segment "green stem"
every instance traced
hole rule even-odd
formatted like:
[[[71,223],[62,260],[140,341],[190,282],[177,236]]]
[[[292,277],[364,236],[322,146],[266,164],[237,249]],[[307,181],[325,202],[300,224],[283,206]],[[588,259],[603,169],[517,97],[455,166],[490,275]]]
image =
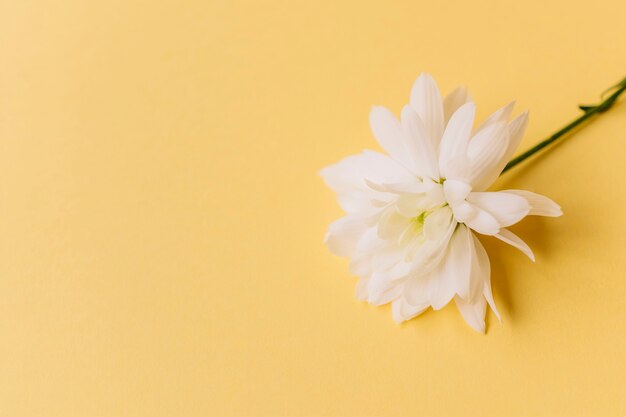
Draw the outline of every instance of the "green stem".
[[[603,112],[609,109],[626,89],[626,78],[619,83],[609,88],[606,92],[614,90],[612,94],[606,98],[599,104],[591,106],[579,106],[580,109],[584,111],[584,114],[577,118],[555,133],[528,150],[511,160],[505,167],[502,172],[503,173],[507,171],[544,148],[551,144],[576,127],[585,121],[591,118],[595,115]]]

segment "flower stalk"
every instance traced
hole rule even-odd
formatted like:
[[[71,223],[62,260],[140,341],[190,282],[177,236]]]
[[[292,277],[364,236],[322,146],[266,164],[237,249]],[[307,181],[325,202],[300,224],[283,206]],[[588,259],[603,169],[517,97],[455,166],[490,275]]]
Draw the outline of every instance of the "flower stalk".
[[[503,173],[507,171],[554,142],[587,120],[600,113],[604,112],[612,107],[621,94],[626,90],[626,77],[622,81],[605,91],[602,96],[612,91],[610,95],[605,98],[598,105],[582,105],[578,107],[585,113],[574,120],[550,136],[528,150],[511,160],[505,167],[502,172]]]

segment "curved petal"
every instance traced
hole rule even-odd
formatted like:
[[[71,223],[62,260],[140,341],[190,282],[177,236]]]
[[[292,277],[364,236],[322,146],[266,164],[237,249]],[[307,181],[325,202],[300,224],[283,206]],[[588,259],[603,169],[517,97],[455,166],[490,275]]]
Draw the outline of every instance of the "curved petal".
[[[520,238],[512,232],[507,229],[502,228],[498,234],[494,235],[497,238],[509,244],[523,252],[527,256],[531,259],[531,261],[535,262],[535,258],[533,253],[529,246]]]
[[[403,297],[410,305],[419,306],[427,305],[430,306],[431,289],[430,285],[431,281],[431,277],[429,273],[427,275],[408,278],[404,284]]]
[[[470,173],[469,180],[474,190],[483,191],[490,186],[499,174],[498,169],[500,163],[507,149],[509,141],[509,135],[506,123],[502,122],[497,122],[486,127],[477,132],[472,138],[468,146],[468,154],[470,161]]]
[[[408,218],[412,218],[417,216],[423,211],[421,207],[421,201],[426,197],[423,195],[417,194],[402,194],[398,196],[395,205],[397,212],[403,216]]]
[[[416,306],[409,304],[402,296],[392,302],[392,316],[393,320],[399,323],[409,320],[415,317],[425,311],[429,306],[428,304]]]
[[[490,264],[489,259],[480,242],[472,233],[470,237],[471,245],[471,271],[467,287],[467,292],[458,294],[465,300],[471,302],[475,302],[478,298],[482,296],[485,280],[489,280],[490,276]]]
[[[384,305],[398,298],[402,293],[403,286],[402,285],[391,280],[383,273],[374,273],[370,278],[368,286],[368,302],[373,305]]]
[[[471,186],[464,182],[455,180],[446,180],[443,184],[444,193],[446,200],[450,206],[454,207],[462,203],[471,191]]]
[[[473,218],[477,213],[477,208],[472,205],[466,201],[462,201],[462,202],[456,205],[452,206],[453,213],[455,218],[458,222],[465,223]]]
[[[323,168],[319,173],[329,188],[338,194],[337,198],[342,208],[349,213],[358,212],[371,206],[371,199],[386,201],[393,196],[375,191],[368,186],[367,181],[375,183],[408,183],[416,181],[415,176],[399,164],[390,158],[382,154],[370,151],[364,151],[363,153],[347,157],[335,164]]]
[[[401,124],[391,111],[381,106],[373,106],[369,116],[370,127],[376,139],[382,148],[396,161],[406,167],[411,167],[411,161],[407,153],[404,143],[404,138]]]
[[[373,254],[383,250],[389,243],[379,238],[376,227],[371,227],[365,231],[359,241],[351,257],[351,261],[349,265],[349,270],[351,274],[362,277],[368,276],[373,273],[372,262]]]
[[[446,248],[455,229],[457,224],[453,217],[449,207],[443,207],[432,214],[426,217],[424,227],[424,234],[426,241],[422,243],[412,260],[412,265],[409,273],[419,276],[428,274],[440,265],[442,259],[446,252]]]
[[[467,227],[460,224],[452,236],[448,248],[447,253],[440,267],[434,274],[432,287],[431,302],[433,309],[437,310],[442,308],[449,303],[456,293],[463,292],[463,288],[469,288],[470,275],[472,270],[472,254],[473,246],[472,237]]]
[[[443,106],[441,96],[435,80],[428,73],[422,73],[417,79],[413,85],[410,97],[410,105],[419,116],[423,122],[429,139],[436,149],[443,133]]]
[[[491,288],[490,277],[490,263],[489,258],[482,244],[476,236],[472,235],[475,252],[475,257],[473,258],[472,275],[472,280],[478,282],[482,282],[482,293],[486,299],[487,302],[499,321],[501,321],[501,317],[494,300]],[[469,300],[475,300],[477,296],[472,296]],[[477,293],[480,290],[476,287]]]
[[[499,109],[493,113],[476,129],[476,133],[485,128],[493,124],[501,122],[507,123],[510,116],[515,105],[515,100]]]
[[[508,124],[509,138],[509,143],[506,151],[501,161],[502,169],[498,172],[498,176],[506,164],[510,160],[511,160],[522,139],[528,125],[528,111],[525,111],[514,119]]]
[[[435,211],[426,217],[424,221],[424,234],[428,240],[439,240],[447,233],[453,218],[451,209],[448,207],[443,207]]]
[[[528,123],[528,112],[524,112],[510,122],[507,126],[509,137],[508,144],[506,149],[499,161],[489,173],[487,178],[484,180],[484,184],[490,184],[483,187],[485,189],[496,180],[499,175],[500,175],[507,164],[512,158],[522,139]]]
[[[401,113],[401,123],[403,127],[405,135],[405,144],[407,151],[413,162],[411,166],[412,171],[423,178],[439,179],[439,173],[435,149],[436,149],[429,137],[425,127],[419,115],[409,106],[405,106]]]
[[[552,200],[545,196],[524,190],[503,190],[503,192],[510,194],[514,194],[526,199],[530,206],[530,211],[527,215],[534,215],[552,217],[560,217],[563,213],[560,206]]]
[[[516,223],[526,216],[530,210],[530,205],[525,199],[517,195],[504,192],[472,192],[467,196],[467,201],[473,205],[489,213],[497,220],[500,227],[506,227]]]
[[[426,187],[420,179],[415,178],[415,180],[411,182],[399,183],[389,183],[377,184],[372,182],[368,180],[365,180],[366,184],[372,189],[381,192],[401,195],[406,193],[411,194],[420,194],[426,192]]]
[[[346,157],[337,163],[323,168],[319,173],[322,177],[329,188],[338,193],[360,190],[366,191],[370,189],[364,180],[368,180],[374,183],[386,183],[409,182],[414,180],[414,176],[406,169],[390,158],[382,154],[371,151],[364,151],[363,153]]]
[[[485,298],[481,297],[473,303],[468,302],[456,295],[455,300],[456,304],[460,312],[468,325],[478,332],[483,333],[485,332],[485,324],[486,302]]]
[[[359,241],[366,231],[367,227],[361,219],[356,219],[352,216],[345,216],[330,224],[328,231],[325,238],[325,242],[331,252],[338,256],[352,257]]]
[[[468,203],[472,210],[467,212],[472,213],[470,217],[462,220],[457,217],[457,220],[464,223],[473,230],[479,233],[487,235],[493,235],[499,232],[500,228],[500,225],[497,219],[490,213],[472,204]],[[457,209],[465,205],[462,205],[455,207],[455,214]]]
[[[447,124],[450,118],[454,113],[460,107],[464,104],[473,101],[466,87],[461,86],[457,88],[446,96],[443,101],[444,125],[448,125]]]
[[[470,102],[463,105],[453,114],[448,123],[440,143],[439,152],[439,170],[442,177],[448,179],[463,179],[467,176],[468,170],[467,148],[473,124],[476,109],[474,103]]]

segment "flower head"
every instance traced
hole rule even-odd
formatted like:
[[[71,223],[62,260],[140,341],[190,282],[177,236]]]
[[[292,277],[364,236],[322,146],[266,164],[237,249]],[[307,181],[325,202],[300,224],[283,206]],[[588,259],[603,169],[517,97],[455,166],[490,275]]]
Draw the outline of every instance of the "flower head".
[[[411,319],[429,308],[441,309],[453,299],[467,323],[477,331],[484,332],[486,305],[500,318],[491,291],[489,258],[474,232],[495,237],[519,249],[534,261],[532,251],[521,239],[506,228],[528,215],[558,216],[562,214],[560,207],[548,198],[528,191],[510,190],[494,192],[486,191],[500,174],[518,146],[527,125],[528,117],[526,112],[509,121],[513,107],[512,103],[495,112],[474,130],[475,105],[464,87],[456,89],[442,100],[437,85],[429,74],[421,74],[411,90],[410,103],[403,108],[399,120],[384,107],[374,107],[370,114],[371,129],[378,142],[389,156],[368,150],[322,169],[321,174],[328,186],[337,193],[338,202],[347,214],[330,225],[326,238],[327,245],[334,254],[351,258],[350,271],[360,277],[357,287],[357,297],[376,305],[392,303],[393,320],[400,322]]]

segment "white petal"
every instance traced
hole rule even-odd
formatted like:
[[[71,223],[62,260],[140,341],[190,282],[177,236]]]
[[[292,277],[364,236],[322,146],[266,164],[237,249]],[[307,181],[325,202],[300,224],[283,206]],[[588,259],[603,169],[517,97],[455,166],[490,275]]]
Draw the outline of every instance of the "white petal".
[[[401,113],[401,121],[405,136],[405,146],[412,161],[411,171],[423,178],[427,178],[438,179],[439,175],[435,146],[428,136],[425,126],[417,113],[409,106],[405,106]]]
[[[463,288],[469,288],[470,277],[472,262],[472,252],[473,246],[472,237],[467,227],[463,225],[459,225],[452,237],[448,246],[448,250],[440,268],[435,273],[431,301],[433,309],[437,310],[447,305],[457,292],[463,292]]]
[[[440,240],[448,231],[452,218],[452,210],[448,207],[443,207],[426,216],[424,223],[424,234],[428,240]]]
[[[517,195],[525,199],[529,203],[531,208],[528,215],[533,215],[553,217],[558,217],[563,214],[561,207],[552,200],[545,196],[528,191],[522,190],[505,190],[501,191],[504,192]]]
[[[465,201],[464,201],[452,207],[453,212],[455,219],[459,222],[465,223],[473,218],[477,213],[477,208]]]
[[[500,160],[486,175],[489,177],[484,180],[483,184],[492,184],[502,172],[507,163],[511,160],[520,143],[528,123],[528,112],[524,112],[508,124],[507,127],[509,134],[509,138],[507,147]],[[486,185],[481,188],[485,189],[489,186]]]
[[[508,124],[509,138],[509,143],[506,151],[503,157],[502,165],[502,169],[512,158],[522,139],[527,127],[528,123],[528,111],[525,111],[514,119]],[[500,174],[501,170],[497,173]]]
[[[423,183],[417,178],[415,178],[414,181],[401,183],[390,183],[376,184],[371,181],[367,180],[364,182],[372,189],[381,192],[395,194],[402,194],[406,193],[415,194],[419,194],[425,192],[426,188]]]
[[[444,121],[445,126],[454,112],[460,107],[464,104],[472,101],[472,100],[468,91],[465,87],[458,87],[453,91],[446,96],[443,101]]]
[[[465,300],[471,302],[475,302],[478,298],[482,296],[483,289],[486,281],[489,281],[490,275],[490,264],[489,259],[482,245],[475,235],[471,233],[471,269],[470,278],[468,283],[467,292],[458,294]]]
[[[411,268],[407,275],[411,274],[417,276],[425,275],[430,273],[439,266],[446,252],[446,248],[455,229],[457,222],[453,220],[450,209],[447,206],[436,211],[447,210],[447,219],[442,213],[441,218],[437,219],[432,218],[433,214],[427,216],[424,226],[424,234],[427,240],[421,243],[417,252],[412,255]]]
[[[428,179],[423,182],[425,189],[426,196],[428,197],[426,204],[428,205],[428,208],[432,208],[440,206],[445,204],[445,197],[442,184]]]
[[[530,205],[525,199],[517,195],[504,192],[471,192],[467,198],[468,202],[492,215],[498,222],[500,227],[506,227],[516,223],[528,214],[530,210]]]
[[[404,284],[403,297],[410,305],[419,306],[430,305],[431,291],[431,274],[427,274],[422,276],[408,278]]]
[[[443,133],[443,107],[440,93],[436,83],[432,77],[428,74],[422,73],[417,79],[413,85],[410,97],[410,102],[411,106],[417,113],[423,122],[425,126],[427,134],[436,149]]]
[[[358,242],[355,250],[351,258],[349,269],[351,274],[362,277],[368,276],[373,273],[372,266],[372,260],[373,254],[383,251],[385,247],[389,245],[389,243],[379,238],[376,227],[371,227],[366,230]]]
[[[503,241],[517,248],[530,258],[535,263],[535,258],[533,253],[529,246],[520,238],[512,232],[507,229],[502,228],[499,233],[494,236]]]
[[[407,183],[415,181],[415,176],[392,159],[382,154],[370,151],[366,151],[360,154],[347,157],[335,164],[323,168],[320,173],[328,187],[338,194],[337,198],[342,208],[349,213],[358,212],[371,205],[369,200],[374,199],[387,200],[389,195],[382,194],[371,189],[367,184],[368,180],[374,183]]]
[[[390,207],[380,217],[378,225],[378,235],[381,239],[388,240],[398,239],[407,227],[411,227],[411,222],[409,218],[399,214],[395,207]]]
[[[425,311],[429,306],[428,304],[417,306],[413,306],[406,301],[402,296],[392,302],[392,314],[393,320],[399,323],[409,320],[415,317]]]
[[[337,192],[347,192],[355,190],[370,190],[364,180],[369,180],[374,183],[384,183],[409,182],[414,180],[414,176],[406,169],[390,158],[382,154],[371,151],[364,151],[363,153],[347,157],[335,164],[323,168],[320,172],[328,187]]]
[[[490,279],[490,262],[487,253],[479,240],[476,236],[472,235],[474,244],[475,254],[472,270],[472,284],[474,285],[474,282],[482,282],[483,294],[497,318],[501,320],[500,314],[497,309],[492,293]],[[478,294],[476,295],[472,295],[470,300],[477,300],[475,299],[481,295],[478,293],[480,285],[474,286],[473,286],[472,291]]]
[[[503,122],[499,122],[490,125],[479,131],[472,138],[468,146],[468,154],[470,161],[470,179],[473,189],[481,191],[489,187],[499,174],[497,171],[500,163],[508,146],[509,141],[509,137],[507,125]]]
[[[515,105],[515,101],[510,103],[499,109],[492,114],[476,129],[476,133],[490,125],[501,122],[507,123],[510,116]]]
[[[397,197],[395,206],[398,213],[405,217],[411,218],[418,216],[422,211],[420,202],[426,197],[423,195],[417,194],[403,194]]]
[[[368,302],[373,305],[383,305],[388,303],[399,297],[402,292],[402,285],[394,282],[387,277],[384,273],[374,273],[370,278],[368,286]]]
[[[497,219],[490,213],[472,204],[469,203],[474,213],[470,218],[462,220],[466,225],[476,232],[487,235],[493,235],[499,232],[500,228],[500,225]],[[458,217],[457,220],[461,221]]]
[[[394,116],[392,112],[385,108],[380,106],[374,106],[370,113],[370,127],[376,139],[382,148],[396,161],[405,167],[409,167],[411,163],[404,144],[404,138],[402,128],[398,119]]]
[[[360,219],[357,219],[352,216],[345,216],[330,224],[329,229],[325,238],[325,242],[332,253],[339,256],[351,257],[354,253],[358,242],[368,228]]]
[[[455,301],[458,308],[468,325],[478,332],[483,333],[485,332],[485,324],[486,302],[485,297],[480,297],[475,303],[470,303],[464,300],[460,297],[456,295]]]
[[[454,207],[462,203],[471,191],[471,186],[464,182],[455,180],[446,180],[443,185],[444,194],[447,202],[453,207]]]
[[[445,178],[450,179],[463,179],[467,174],[468,161],[467,156],[467,149],[475,114],[475,103],[469,102],[460,107],[452,116],[447,125],[440,144],[439,153],[439,161],[440,175]]]

